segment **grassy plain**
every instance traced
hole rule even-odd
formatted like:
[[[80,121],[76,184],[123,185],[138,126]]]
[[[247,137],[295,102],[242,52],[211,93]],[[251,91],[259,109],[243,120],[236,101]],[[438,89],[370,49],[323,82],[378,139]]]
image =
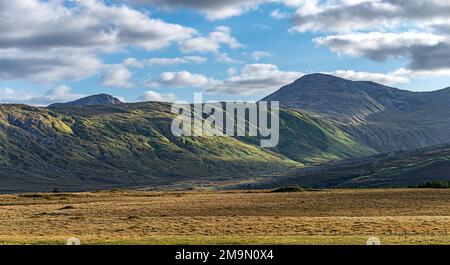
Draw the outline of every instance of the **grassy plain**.
[[[109,191],[82,193],[26,194],[0,195],[0,244],[64,244],[68,237],[79,237],[84,244],[364,244],[368,237],[375,236],[380,238],[384,244],[450,244],[450,190],[438,189],[377,189],[375,190],[325,190],[277,193],[269,191],[196,191],[184,192],[176,191],[158,192],[136,191]]]

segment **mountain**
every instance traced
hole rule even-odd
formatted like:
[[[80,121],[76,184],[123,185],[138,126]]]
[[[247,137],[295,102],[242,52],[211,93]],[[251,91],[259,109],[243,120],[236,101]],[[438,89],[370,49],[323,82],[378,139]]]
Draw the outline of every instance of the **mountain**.
[[[414,150],[383,154],[361,158],[326,163],[320,166],[308,167],[303,168],[289,172],[286,176],[277,178],[272,178],[262,182],[239,186],[239,188],[267,188],[296,186],[316,188],[364,188],[387,187],[405,187],[437,181],[450,181],[450,145],[446,145]]]
[[[124,103],[108,95],[96,95],[68,103],[42,108],[20,105],[0,105],[0,192],[47,191],[57,188],[68,191],[122,188],[148,188],[201,186],[211,188],[255,188],[297,185],[312,187],[380,187],[419,184],[429,181],[450,179],[450,105],[450,89],[419,93],[402,90],[370,82],[356,82],[328,75],[315,74],[305,76],[263,99],[280,101],[280,142],[275,148],[261,148],[259,137],[174,137],[171,132],[171,123],[175,115],[170,112],[171,104],[154,102]]]
[[[23,191],[50,191],[54,188],[69,191],[101,189],[108,188],[158,187],[166,185],[189,185],[193,183],[210,184],[252,182],[264,177],[275,177],[286,172],[306,165],[340,159],[367,156],[376,152],[351,139],[348,135],[335,126],[327,122],[293,110],[282,110],[280,115],[281,119],[280,142],[279,147],[270,149],[260,148],[258,139],[247,137],[189,137],[179,138],[172,135],[170,127],[174,114],[170,113],[170,104],[151,102],[144,103],[101,105],[79,107],[66,105],[55,108],[41,108],[22,105],[0,105],[0,192]]]
[[[100,105],[111,105],[120,104],[124,103],[122,102],[118,99],[110,95],[106,94],[97,94],[99,95],[94,95],[82,98],[71,102],[63,103],[57,103],[49,105],[49,107],[53,108],[64,107],[70,107],[68,106],[77,107],[89,106]]]
[[[352,81],[329,75],[319,74],[307,75],[284,87],[263,99],[269,101],[279,101],[282,106],[300,111],[318,117],[325,119],[339,127],[357,141],[376,150],[381,153],[415,149],[450,143],[450,88],[431,92],[413,92],[390,87],[367,81]]]

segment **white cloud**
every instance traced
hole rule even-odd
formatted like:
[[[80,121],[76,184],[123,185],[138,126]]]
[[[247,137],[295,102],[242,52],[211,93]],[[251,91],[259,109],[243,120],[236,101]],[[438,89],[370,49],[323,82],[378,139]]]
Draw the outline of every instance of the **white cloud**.
[[[148,4],[166,9],[183,8],[188,8],[196,10],[211,20],[223,19],[235,16],[241,15],[246,12],[256,9],[260,4],[268,2],[274,2],[274,0],[205,0],[137,0],[129,0],[132,2],[138,4]]]
[[[346,32],[378,29],[392,29],[398,27],[407,25],[412,26],[419,24],[426,24],[441,19],[448,19],[450,12],[450,2],[438,0],[357,0],[353,1],[343,0],[337,0],[335,1],[300,1],[306,4],[300,4],[294,19],[294,30],[303,32],[308,31],[337,32]]]
[[[69,5],[65,5],[64,1],[51,1],[25,0],[21,1],[0,1],[0,10],[1,23],[0,30],[0,79],[21,79],[37,82],[47,82],[65,79],[80,79],[95,74],[103,65],[97,57],[99,53],[107,53],[131,46],[149,50],[160,49],[190,37],[197,32],[193,29],[151,18],[146,13],[132,9],[124,5],[105,5],[103,1],[91,0],[74,1]]]
[[[185,56],[183,57],[161,58],[154,58],[143,60],[138,60],[135,58],[128,58],[124,61],[124,65],[137,68],[141,68],[145,66],[150,66],[154,65],[163,66],[174,66],[176,65],[192,63],[199,64],[203,63],[207,61],[207,57],[197,56]]]
[[[87,76],[93,75],[102,69],[103,65],[101,61],[94,55],[89,53],[76,51],[56,52],[41,52],[11,49],[4,50],[0,49],[0,79],[7,80],[26,80],[39,83],[42,82],[47,83],[58,80],[79,80]]]
[[[163,94],[159,93],[150,90],[145,92],[138,98],[143,101],[148,101],[167,102],[172,102],[176,101],[176,97],[175,94],[171,93]]]
[[[236,63],[242,63],[241,61],[230,57],[227,53],[221,53],[216,56],[216,60],[221,63],[235,64]]]
[[[386,74],[381,73],[361,72],[350,70],[339,70],[337,71],[325,73],[337,76],[342,78],[351,80],[356,81],[371,81],[382,84],[387,85],[391,85],[407,83],[411,80],[405,75],[398,72],[394,72]]]
[[[165,58],[153,58],[145,61],[147,64],[152,65],[177,65],[181,64],[194,63],[198,64],[206,62],[208,60],[204,57],[200,56],[183,56],[185,57]]]
[[[270,56],[270,53],[265,51],[254,51],[251,55],[254,60],[259,61],[264,58]]]
[[[65,85],[61,85],[47,91],[43,94],[38,94],[34,92],[22,90],[16,90],[9,88],[0,88],[0,103],[20,103],[43,106],[53,103],[70,101],[86,96],[84,95],[71,93],[71,88]]]
[[[293,20],[295,25],[291,30],[303,32],[339,32],[339,34],[315,38],[314,43],[328,47],[332,51],[340,54],[361,57],[365,57],[378,62],[383,62],[389,59],[399,59],[407,61],[403,70],[425,76],[432,76],[428,73],[433,71],[441,75],[450,71],[450,1],[426,0],[379,0],[375,1],[361,0],[312,1],[292,0],[296,2],[298,10]]]
[[[235,67],[230,67],[230,69],[229,67],[227,71],[228,75],[229,76],[235,76],[237,73],[237,68]]]
[[[134,86],[130,81],[132,77],[132,73],[124,66],[119,64],[109,65],[102,79],[102,82],[105,86],[123,88],[130,88]]]
[[[135,58],[129,57],[131,58],[127,58],[123,61],[123,65],[125,66],[137,68],[143,68],[145,66],[143,62]]]
[[[355,81],[371,81],[379,83],[386,85],[395,85],[400,84],[409,83],[411,79],[417,79],[441,77],[446,77],[450,76],[450,69],[432,70],[433,71],[423,70],[414,70],[403,68],[401,68],[394,71],[386,73],[361,72],[350,70],[340,70],[332,72],[324,72],[325,74],[329,74],[337,76],[343,78]]]
[[[228,94],[247,96],[252,95],[265,95],[275,91],[281,87],[294,81],[304,75],[303,73],[299,72],[279,70],[276,65],[268,64],[249,64],[244,66],[239,74],[231,76],[226,79],[219,82],[212,86],[207,87],[206,91],[211,93]]]
[[[391,58],[402,58],[408,61],[407,67],[413,70],[435,70],[450,69],[450,38],[446,36],[442,36],[429,33],[418,33],[412,32],[394,33],[369,32],[371,33],[355,33],[329,36],[315,39],[314,41],[318,44],[327,46],[334,52],[356,56],[363,56],[373,60],[382,62]]]
[[[286,12],[283,12],[278,9],[276,9],[272,11],[271,10],[270,15],[271,17],[278,20],[286,19],[290,17],[290,14]]]
[[[268,64],[248,64],[243,67],[238,75],[236,68],[230,68],[228,71],[229,77],[223,80],[213,79],[200,74],[192,73],[187,71],[177,72],[164,72],[157,80],[150,80],[145,84],[149,87],[170,87],[183,88],[187,87],[194,88],[198,88],[212,94],[227,94],[247,96],[252,95],[264,95],[273,92],[281,87],[294,81],[304,75],[303,73],[291,71],[280,71],[276,65]]]
[[[429,78],[450,76],[450,69],[430,70],[414,70],[403,68],[401,68],[391,73],[398,76],[402,76],[406,78]]]
[[[334,52],[357,56],[364,56],[377,61],[383,61],[391,57],[405,56],[411,48],[419,46],[434,46],[442,42],[447,40],[447,37],[437,35],[429,33],[418,33],[414,32],[394,33],[370,32],[368,33],[356,33],[337,35],[322,37],[314,39],[315,43],[329,47]]]
[[[180,42],[180,48],[183,52],[187,53],[198,52],[205,53],[210,52],[217,53],[223,44],[227,46],[232,49],[236,49],[244,46],[237,40],[231,36],[231,29],[227,27],[223,26],[219,26],[206,37],[196,37],[184,40]]]
[[[146,86],[151,87],[162,87],[160,86],[180,88],[191,87],[197,88],[206,87],[210,86],[217,82],[216,80],[208,78],[200,74],[197,74],[186,71],[182,71],[178,72],[165,72],[161,74],[157,80],[153,80],[146,82]]]

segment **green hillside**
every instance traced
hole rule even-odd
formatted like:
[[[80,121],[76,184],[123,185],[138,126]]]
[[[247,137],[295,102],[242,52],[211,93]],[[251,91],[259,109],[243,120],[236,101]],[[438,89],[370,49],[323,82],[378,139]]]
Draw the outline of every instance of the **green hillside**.
[[[147,102],[143,103],[80,107],[39,108],[22,105],[0,105],[0,191],[6,192],[10,191],[49,190],[56,188],[67,190],[78,190],[129,187],[153,187],[161,185],[177,183],[226,181],[237,182],[259,177],[263,175],[276,175],[291,169],[315,162],[362,156],[373,154],[372,150],[353,141],[344,133],[335,127],[327,123],[294,111],[282,111],[280,145],[273,149],[259,148],[259,139],[224,137],[178,138],[171,135],[170,126],[173,116],[169,111],[170,105],[162,103]]]
[[[253,188],[267,188],[289,186],[297,186],[319,188],[350,188],[385,187],[406,187],[450,180],[450,146],[437,146],[423,149],[384,154],[373,156],[327,163],[319,166],[302,168],[289,173],[286,176],[253,185]]]
[[[307,165],[343,159],[344,158],[361,157],[375,154],[376,152],[372,149],[362,145],[356,142],[345,133],[330,123],[320,119],[293,110],[283,109],[280,113],[280,140],[278,145],[272,150],[289,158]],[[259,138],[246,139],[255,144],[259,144]]]

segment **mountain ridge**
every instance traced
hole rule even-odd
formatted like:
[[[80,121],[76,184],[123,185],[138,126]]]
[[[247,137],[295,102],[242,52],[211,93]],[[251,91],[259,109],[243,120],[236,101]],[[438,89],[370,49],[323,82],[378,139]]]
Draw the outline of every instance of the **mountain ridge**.
[[[317,187],[337,187],[359,185],[378,187],[388,183],[406,184],[410,181],[418,184],[423,180],[450,176],[441,173],[449,168],[450,150],[447,146],[421,149],[450,143],[450,88],[432,92],[412,92],[384,86],[373,82],[345,80],[341,78],[317,74],[301,78],[263,99],[280,101],[280,144],[274,148],[260,148],[260,138],[242,137],[174,137],[171,133],[170,125],[174,115],[170,110],[170,104],[157,102],[123,103],[118,100],[107,100],[111,96],[103,94],[107,101],[98,100],[99,94],[72,102],[43,108],[17,104],[0,106],[0,192],[23,191],[47,191],[56,188],[68,191],[120,188],[137,188],[160,187],[166,185],[179,185],[184,188],[196,185],[204,187],[224,187],[265,183],[283,185],[287,183],[310,184]],[[416,159],[421,154],[421,150],[426,150],[426,159],[434,166],[430,168]],[[395,159],[399,163],[389,164],[390,153],[404,151]],[[321,167],[325,163],[337,163],[337,167]],[[441,175],[419,176],[422,172]],[[380,177],[377,170],[388,175]],[[377,169],[376,162],[383,166]],[[309,166],[314,168],[312,175]],[[362,182],[360,177],[368,179]]]
[[[427,92],[414,92],[395,88],[368,81],[352,81],[330,75],[318,74],[305,76],[262,99],[269,101],[279,101],[281,106],[293,109],[326,119],[339,127],[360,142],[380,152],[389,152],[422,148],[435,145],[450,143],[450,88]]]
[[[374,151],[354,141],[347,135],[332,124],[289,110],[281,110],[280,115],[283,126],[280,131],[280,143],[278,149],[266,149],[259,146],[260,141],[256,138],[236,137],[174,137],[171,132],[171,122],[175,116],[170,111],[170,105],[166,103],[145,102],[77,107],[42,108],[23,105],[0,105],[0,192],[23,191],[50,191],[54,188],[67,191],[120,188],[151,187],[176,184],[187,185],[196,181],[203,184],[228,182],[255,181],[263,176],[273,177],[305,164],[319,163],[339,159],[366,156],[374,153]]]

